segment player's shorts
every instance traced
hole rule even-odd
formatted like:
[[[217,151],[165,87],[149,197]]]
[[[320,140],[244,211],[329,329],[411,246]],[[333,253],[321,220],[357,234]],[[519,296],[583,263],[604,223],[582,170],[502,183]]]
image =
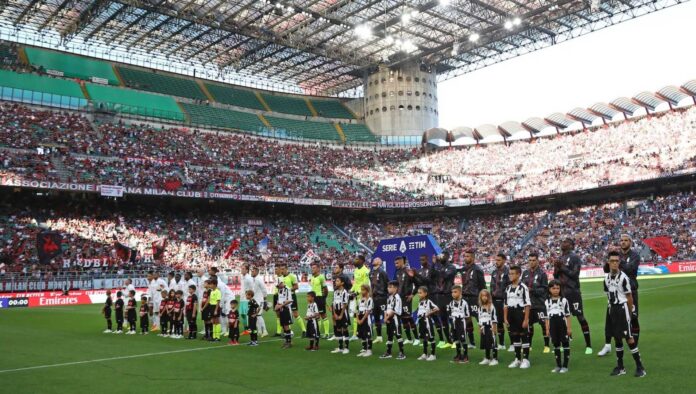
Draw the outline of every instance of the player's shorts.
[[[356,314],[357,310],[357,305],[355,300],[353,299],[349,301],[348,310],[348,312],[350,316],[354,316]]]
[[[401,317],[402,321],[404,319],[412,318],[412,302],[406,301],[405,297],[404,296],[403,300]]]
[[[315,298],[315,302],[317,305],[318,310],[320,314],[326,314],[326,299],[324,296],[318,295]]]
[[[386,312],[387,298],[377,297],[379,298],[373,298],[373,316],[380,316],[380,322],[383,318],[384,314],[385,310]]]
[[[210,318],[219,318],[221,315],[221,309],[213,305],[208,306],[211,310],[210,314]]]
[[[372,333],[370,321],[371,322],[369,315],[362,324],[358,324],[358,334],[357,336],[362,339],[366,339],[370,337],[371,337],[371,331]],[[360,319],[361,318],[363,317],[359,315]]]
[[[283,326],[288,326],[292,325],[292,318],[290,308],[286,307],[282,308],[279,313],[279,321],[282,327]]]
[[[432,318],[428,317],[419,317],[418,320],[418,327],[420,339],[424,341],[427,340],[434,340],[435,336],[434,335],[434,323]]]
[[[549,335],[554,346],[557,346],[558,344],[567,343],[569,340],[567,333],[566,320],[564,316],[553,316],[549,318],[549,326],[550,330]]]
[[[470,316],[476,318],[478,321],[478,296],[463,296],[462,298],[466,301],[469,306],[470,314]]]
[[[296,293],[292,293],[292,299],[291,310],[294,311],[298,311],[298,302]]]
[[[453,338],[454,340],[458,340],[462,339],[462,340],[466,341],[466,319],[462,318],[452,318],[453,326]]]
[[[439,310],[439,315],[441,318],[448,319],[448,314],[447,309],[449,304],[452,300],[451,294],[436,294],[435,298],[435,302]]]
[[[638,293],[638,289],[632,289],[632,293],[633,303],[635,310],[635,314],[638,315],[639,311]]]
[[[621,304],[617,305],[613,304],[609,306],[609,316],[611,329],[611,333],[614,338],[623,338],[627,339],[632,337],[631,328],[630,313],[626,304]]]
[[[528,331],[522,328],[524,317],[524,308],[508,308],[508,314],[507,318],[509,325],[509,331],[512,333],[522,333]]]
[[[159,301],[151,301],[152,309],[154,312],[155,313],[159,313],[161,305],[161,302]]]
[[[207,321],[210,320],[211,316],[211,309],[209,304],[208,306],[201,308],[201,317],[203,321]]]
[[[569,304],[570,311],[573,316],[578,316],[583,315],[584,311],[583,308],[583,304],[582,297],[581,293],[570,293],[570,292],[564,295],[567,300]]]
[[[112,312],[111,308],[105,308],[104,313],[106,319],[111,319],[112,313]]]
[[[334,323],[335,328],[345,328],[347,329],[350,325],[350,317],[348,311],[346,311],[342,319],[338,320]]]
[[[533,324],[538,323],[544,325],[545,325],[546,319],[546,312],[545,310],[537,309],[531,309],[530,312],[529,323],[530,327]]]

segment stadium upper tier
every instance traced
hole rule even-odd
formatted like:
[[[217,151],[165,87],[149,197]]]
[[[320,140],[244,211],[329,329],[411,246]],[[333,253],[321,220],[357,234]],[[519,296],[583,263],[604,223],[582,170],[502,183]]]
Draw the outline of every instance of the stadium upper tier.
[[[325,267],[350,260],[356,250],[369,255],[381,239],[426,233],[434,236],[443,249],[451,253],[456,264],[461,264],[462,250],[475,249],[477,261],[490,273],[496,253],[502,252],[511,256],[511,264],[523,264],[529,251],[538,251],[543,267],[548,269],[560,253],[560,241],[569,236],[576,240],[576,251],[585,266],[601,266],[608,250],[616,248],[621,234],[628,233],[634,238],[636,249],[647,262],[662,260],[644,246],[640,240],[654,236],[669,235],[678,252],[671,259],[676,261],[696,258],[696,196],[692,193],[678,193],[644,200],[587,206],[556,212],[542,211],[516,214],[457,217],[429,216],[397,221],[377,216],[364,220],[344,216],[333,223],[320,215],[312,219],[281,214],[271,215],[259,212],[233,213],[211,212],[205,209],[176,210],[130,207],[112,208],[108,205],[85,201],[79,203],[54,200],[50,202],[23,201],[19,203],[7,195],[0,204],[0,262],[5,262],[8,273],[19,272],[38,262],[35,247],[28,247],[42,227],[61,234],[66,247],[63,254],[41,270],[81,270],[73,265],[80,259],[95,259],[113,264],[111,270],[128,267],[115,253],[116,241],[135,250],[137,261],[153,259],[153,244],[164,245],[162,266],[192,269],[212,266],[238,268],[242,262],[289,263],[291,269],[298,270],[301,257],[310,249],[316,253]],[[234,238],[240,241],[239,252],[225,260],[226,251]],[[265,251],[257,247],[266,237],[269,244]],[[66,263],[72,268],[63,268]]]
[[[1,175],[143,188],[232,193],[236,195],[312,199],[309,205],[329,204],[339,206],[346,200],[369,204],[380,202],[427,202],[433,205],[449,204],[457,206],[541,196],[696,172],[696,106],[588,130],[505,144],[494,144],[424,153],[414,149],[356,149],[287,143],[243,134],[213,133],[188,129],[151,127],[147,125],[106,123],[85,127],[90,122],[81,115],[31,109],[21,105],[5,103],[0,105],[0,145],[17,150],[6,150]],[[291,131],[295,126],[286,119],[271,117],[265,119],[225,110],[221,116],[237,117],[232,120],[254,129],[267,121]],[[339,133],[331,124],[315,122],[317,129],[306,128],[306,122],[301,125],[305,133]],[[186,104],[187,112],[201,117],[214,116],[212,107]],[[38,155],[36,148],[57,146],[62,149],[49,159]],[[105,86],[88,84],[88,90],[119,89]],[[35,164],[46,160],[61,171],[55,171],[49,166]]]
[[[209,100],[250,109],[313,117],[355,119],[355,115],[336,99],[311,97],[267,92],[217,83],[201,81],[201,86],[196,79],[168,73],[113,64],[103,61],[61,52],[31,47],[21,47],[19,51],[24,51],[29,64],[38,70],[90,82],[94,77],[103,79],[112,85],[125,86],[129,88],[196,100]],[[8,52],[9,45],[1,45],[0,58],[11,58],[16,55]]]

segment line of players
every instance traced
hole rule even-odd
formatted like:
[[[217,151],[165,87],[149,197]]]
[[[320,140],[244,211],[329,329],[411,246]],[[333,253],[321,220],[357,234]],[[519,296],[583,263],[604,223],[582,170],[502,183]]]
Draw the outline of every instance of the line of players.
[[[334,269],[334,299],[329,309],[338,346],[332,353],[348,353],[348,326],[353,315],[353,332],[360,338],[363,345],[360,357],[371,355],[372,344],[382,341],[382,324],[387,326],[387,351],[381,358],[390,358],[395,339],[399,346],[398,359],[404,359],[403,344],[423,342],[423,354],[419,359],[434,360],[436,331],[440,340],[439,348],[453,347],[458,350],[453,362],[468,363],[467,347],[475,347],[473,318],[477,318],[482,344],[487,354],[482,364],[497,365],[497,350],[504,349],[504,327],[507,327],[515,357],[509,368],[529,368],[528,358],[534,323],[539,323],[544,333],[545,353],[549,352],[549,335],[553,341],[557,367],[552,372],[566,372],[569,355],[570,315],[578,317],[586,342],[586,354],[592,354],[589,327],[582,311],[582,299],[579,280],[581,261],[572,251],[574,244],[570,238],[561,243],[562,256],[554,264],[554,281],[548,285],[545,272],[539,268],[538,255],[529,254],[529,269],[523,273],[519,267],[506,267],[506,255],[496,255],[496,268],[492,275],[490,292],[486,287],[483,271],[474,261],[474,251],[464,252],[464,268],[459,270],[451,263],[448,255],[434,256],[430,267],[427,256],[420,257],[421,270],[408,269],[405,257],[397,257],[395,278],[390,282],[379,258],[373,260],[373,270],[366,269],[363,256],[356,258],[353,285],[340,264]],[[623,364],[623,339],[627,341],[637,365],[636,376],[645,376],[637,346],[638,337],[637,304],[637,268],[640,260],[632,249],[630,237],[622,234],[619,251],[610,253],[605,269],[607,273],[604,285],[609,299],[605,328],[606,345],[601,351],[606,354],[611,350],[609,343],[612,338],[616,341],[617,365],[611,375],[625,375]],[[299,319],[297,308],[297,278],[287,272],[287,267],[279,266],[279,281],[273,301],[279,327],[285,337],[284,348],[291,347],[293,317],[301,323],[303,334],[310,338],[309,350],[317,350],[320,337],[320,325],[327,333],[326,299],[329,294],[318,264],[313,264],[306,319]],[[230,344],[239,344],[239,316],[247,316],[244,325],[252,336],[251,345],[257,344],[257,324],[265,298],[258,304],[249,281],[249,265],[242,268],[243,306],[239,311],[237,300],[230,300],[228,313],[223,312],[222,298],[214,275],[205,281],[201,312],[206,328],[206,339],[220,340],[220,320],[226,320],[230,327]],[[131,292],[126,308],[131,332],[135,332],[135,291]],[[146,333],[149,311],[145,295],[140,308],[141,330]],[[196,309],[195,286],[191,284],[185,310]],[[177,317],[173,322],[175,338],[183,334],[183,320]],[[176,316],[182,316],[181,295],[174,291]],[[411,314],[412,297],[419,295],[418,312]],[[195,314],[189,327],[189,338],[196,338]],[[462,286],[454,286],[454,277],[460,275]],[[169,316],[166,300],[163,316]],[[502,314],[504,326],[496,324]],[[563,363],[560,356],[561,346],[564,352]],[[350,290],[360,288],[360,295]],[[117,296],[117,322],[119,301],[121,297]]]

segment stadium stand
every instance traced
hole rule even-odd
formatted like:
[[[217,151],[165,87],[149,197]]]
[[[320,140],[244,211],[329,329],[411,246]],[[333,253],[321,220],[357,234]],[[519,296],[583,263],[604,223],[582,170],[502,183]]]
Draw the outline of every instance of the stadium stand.
[[[254,91],[238,88],[231,86],[227,86],[211,83],[204,83],[207,89],[218,102],[231,105],[258,110],[265,111],[265,106],[259,101]]]
[[[333,124],[331,123],[307,121],[283,118],[271,116],[265,116],[268,121],[276,130],[277,135],[288,138],[294,138],[322,140],[340,141],[339,136]]]
[[[371,133],[367,126],[363,124],[343,124],[339,124],[342,129],[345,136],[347,142],[369,142],[373,143],[378,141],[378,137]]]
[[[2,86],[2,96],[4,100],[8,100],[29,103],[53,106],[76,108],[87,106],[87,101],[82,92],[79,84],[73,81],[64,79],[25,73],[20,73],[4,70],[0,70],[0,86]]]
[[[263,100],[268,104],[272,111],[277,112],[312,117],[313,115],[305,100],[303,98],[277,94],[261,93]]]
[[[126,86],[135,89],[148,91],[162,94],[189,98],[199,100],[206,100],[208,99],[196,83],[192,79],[181,78],[152,71],[148,71],[125,67],[117,66],[117,69]]]
[[[82,79],[88,81],[93,77],[106,79],[110,85],[120,85],[119,81],[113,70],[113,66],[109,63],[80,56],[70,54],[31,47],[25,47],[25,51],[28,59],[31,64],[37,67],[42,67],[46,70],[54,70],[62,72],[66,77]]]
[[[317,112],[317,116],[321,117],[334,118],[339,118],[354,119],[355,117],[340,101],[336,100],[331,100],[311,99],[310,101],[313,106]]]
[[[256,114],[237,111],[205,105],[182,103],[180,104],[190,116],[190,120],[193,124],[210,125],[221,128],[232,129],[257,133],[261,131],[265,126]]]
[[[185,119],[184,114],[173,98],[169,96],[157,95],[134,90],[87,83],[86,88],[96,108],[105,110],[149,117],[160,118],[181,121]]]

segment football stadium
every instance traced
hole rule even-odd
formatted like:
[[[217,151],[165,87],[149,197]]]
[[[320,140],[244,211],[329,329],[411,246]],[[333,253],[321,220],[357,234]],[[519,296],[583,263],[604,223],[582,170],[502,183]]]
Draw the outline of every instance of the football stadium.
[[[696,306],[696,65],[692,49],[696,4],[677,0],[0,0],[0,393],[158,393],[180,390],[188,392],[426,392],[694,392],[692,314]]]

